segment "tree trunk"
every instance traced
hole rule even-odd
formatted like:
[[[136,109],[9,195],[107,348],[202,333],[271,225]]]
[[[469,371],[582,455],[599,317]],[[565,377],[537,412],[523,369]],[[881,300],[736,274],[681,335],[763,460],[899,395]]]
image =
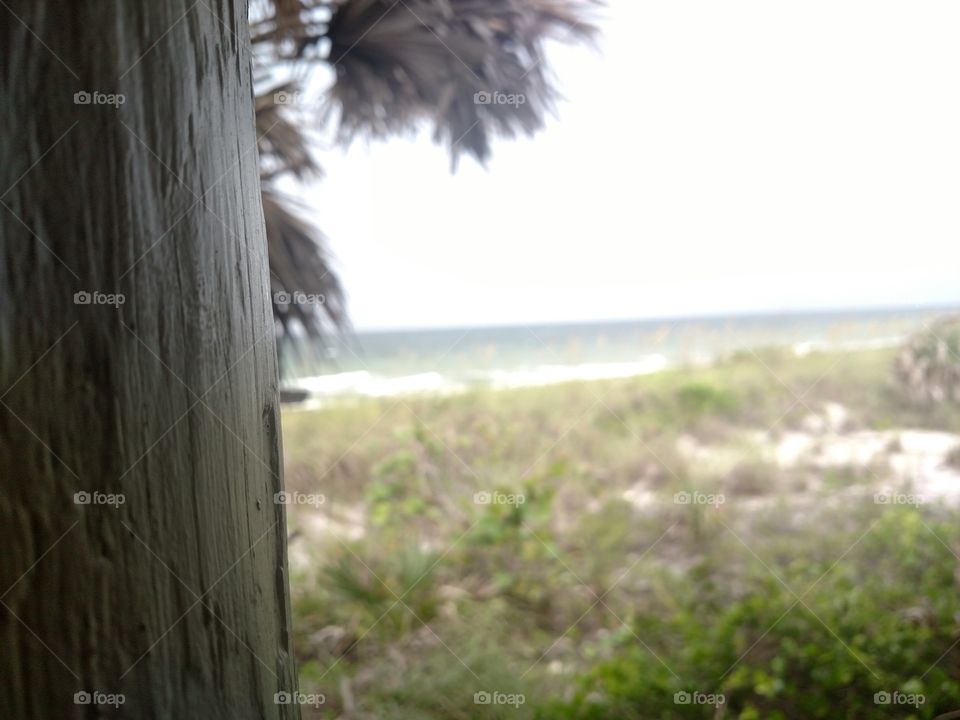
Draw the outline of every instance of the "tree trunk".
[[[276,703],[275,694],[296,688],[290,642],[284,507],[273,501],[282,484],[276,358],[254,128],[246,2],[226,1],[8,0],[0,9],[0,218],[0,653],[2,714],[14,718],[299,718],[297,705]]]

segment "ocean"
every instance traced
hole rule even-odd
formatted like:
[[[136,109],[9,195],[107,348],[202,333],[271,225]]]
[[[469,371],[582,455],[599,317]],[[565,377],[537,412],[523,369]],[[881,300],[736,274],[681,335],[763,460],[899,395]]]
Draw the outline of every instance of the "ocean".
[[[744,348],[787,347],[798,353],[898,345],[935,318],[953,312],[955,308],[850,311],[519,326],[456,328],[395,331],[361,332],[326,339],[323,344],[303,345],[285,354],[284,367],[285,386],[306,391],[315,402],[345,398],[457,393],[478,388],[501,389],[543,385],[571,381],[636,376],[678,365],[707,363]]]

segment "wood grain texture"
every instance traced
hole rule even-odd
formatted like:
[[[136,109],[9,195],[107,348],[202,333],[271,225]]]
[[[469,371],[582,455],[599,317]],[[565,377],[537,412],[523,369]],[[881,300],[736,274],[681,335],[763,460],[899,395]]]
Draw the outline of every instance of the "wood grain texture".
[[[6,718],[300,718],[297,706],[274,703],[275,693],[296,688],[289,634],[284,508],[273,501],[282,484],[275,345],[255,143],[246,3],[229,0],[135,2],[10,0],[0,11],[0,470],[0,669],[0,705]],[[120,708],[74,704],[80,691],[124,694]],[[77,504],[73,496],[80,491],[124,495],[123,505]],[[124,94],[123,104],[76,104],[76,92]],[[77,292],[125,295],[122,305],[76,304]]]

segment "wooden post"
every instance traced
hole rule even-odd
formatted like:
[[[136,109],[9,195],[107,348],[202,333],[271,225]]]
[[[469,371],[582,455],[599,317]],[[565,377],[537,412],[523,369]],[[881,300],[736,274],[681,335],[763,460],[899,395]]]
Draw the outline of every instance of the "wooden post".
[[[227,0],[120,2],[61,0],[9,0],[0,7],[0,438],[0,706],[5,717],[26,718],[300,718],[299,707],[275,695],[297,690],[290,640],[284,506],[273,501],[282,484],[276,357],[255,137],[246,3]]]

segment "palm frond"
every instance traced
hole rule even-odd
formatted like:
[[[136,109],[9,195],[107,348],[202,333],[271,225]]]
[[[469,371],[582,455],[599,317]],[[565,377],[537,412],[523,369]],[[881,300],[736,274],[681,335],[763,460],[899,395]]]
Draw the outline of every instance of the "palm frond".
[[[325,328],[342,329],[347,323],[344,295],[339,281],[330,264],[324,236],[295,209],[295,201],[275,188],[278,180],[286,174],[302,181],[319,175],[320,169],[311,152],[304,119],[298,116],[296,106],[288,101],[297,97],[297,84],[285,83],[269,87],[255,98],[256,124],[260,159],[261,193],[266,226],[274,317],[287,340],[295,336],[290,330],[297,323],[308,336],[321,337]]]
[[[542,60],[547,39],[591,39],[595,32],[590,16],[600,0],[252,0],[251,31],[256,67],[266,74],[289,61],[315,63],[324,59],[334,68],[335,80],[328,97],[340,141],[350,142],[357,134],[380,138],[417,129],[425,122],[433,122],[435,139],[448,146],[454,163],[464,151],[482,162],[489,156],[491,137],[531,134],[542,126],[557,94]],[[256,97],[256,120],[260,154],[262,190],[276,318],[287,339],[297,323],[310,336],[322,335],[327,325],[340,330],[347,325],[344,294],[331,265],[323,236],[277,188],[277,180],[286,175],[302,181],[320,173],[306,132],[310,121],[298,100],[296,82],[272,83]],[[276,298],[293,300],[296,293],[325,298],[322,303],[279,302]]]
[[[303,333],[311,337],[321,337],[329,330],[343,330],[348,323],[342,286],[330,262],[326,239],[318,229],[305,218],[305,212],[297,209],[295,200],[281,193],[276,186],[285,175],[304,182],[321,174],[320,168],[313,155],[308,131],[310,120],[299,106],[299,84],[294,81],[268,83],[255,98],[255,112],[260,162],[261,192],[267,234],[273,314],[282,332],[281,341],[289,342]],[[320,19],[329,18],[329,8],[318,0],[253,0],[250,9],[255,68],[262,76],[271,77],[277,63],[291,57],[300,57],[322,32],[326,24],[316,25],[316,9],[321,11]]]
[[[334,328],[344,328],[347,323],[343,290],[338,277],[332,267],[324,239],[317,229],[293,209],[294,201],[269,187],[264,187],[262,191],[263,206],[267,233],[272,296],[275,318],[289,338],[293,325],[298,323],[309,336],[320,336],[327,323]]]
[[[270,180],[286,172],[301,180],[307,179],[318,174],[320,169],[311,152],[304,119],[296,116],[296,109],[293,102],[298,96],[298,86],[291,81],[270,87],[255,98],[256,126],[261,164],[261,180]]]
[[[255,46],[272,45],[276,59],[299,59],[305,56],[307,50],[317,46],[323,37],[335,0],[254,0],[251,5],[251,41]]]
[[[596,32],[590,16],[596,0],[344,0],[337,5],[325,34],[330,43],[329,59],[337,75],[329,95],[336,112],[340,139],[347,142],[359,134],[382,137],[416,129],[423,121],[433,122],[435,139],[448,145],[454,160],[465,151],[483,162],[489,157],[491,137],[531,134],[543,126],[545,115],[552,110],[557,93],[542,59],[547,39],[590,39]]]

